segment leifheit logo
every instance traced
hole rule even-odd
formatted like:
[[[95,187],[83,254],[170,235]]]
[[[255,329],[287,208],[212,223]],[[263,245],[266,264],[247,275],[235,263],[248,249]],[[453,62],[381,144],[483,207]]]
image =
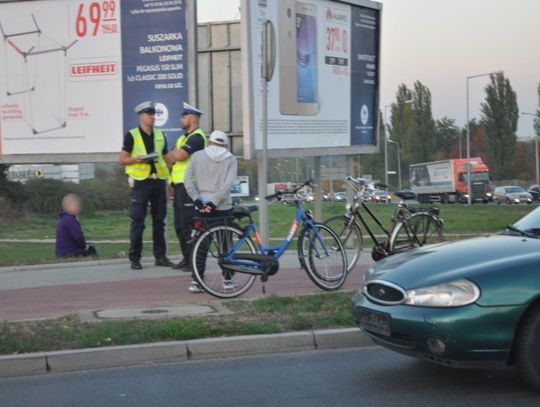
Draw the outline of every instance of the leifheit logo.
[[[336,22],[347,23],[348,19],[346,14],[345,13],[328,8],[326,14],[326,20],[329,21]]]

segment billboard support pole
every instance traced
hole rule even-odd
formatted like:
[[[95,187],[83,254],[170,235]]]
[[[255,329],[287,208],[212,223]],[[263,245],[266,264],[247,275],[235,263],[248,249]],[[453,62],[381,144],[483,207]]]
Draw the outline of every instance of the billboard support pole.
[[[354,160],[354,156],[346,156],[346,172],[347,176],[352,175],[353,175]],[[350,204],[352,204],[354,196],[354,192],[350,184],[346,182],[346,202]]]
[[[269,238],[268,217],[268,203],[265,198],[267,194],[268,174],[268,158],[267,154],[268,146],[268,71],[268,53],[267,22],[265,22],[262,29],[261,66],[262,98],[262,146],[261,155],[258,161],[258,180],[259,202],[259,220],[261,237],[264,245],[268,245]]]
[[[322,221],[322,191],[321,168],[321,159],[319,155],[314,158],[314,171],[315,193],[315,211],[314,215],[316,221]]]

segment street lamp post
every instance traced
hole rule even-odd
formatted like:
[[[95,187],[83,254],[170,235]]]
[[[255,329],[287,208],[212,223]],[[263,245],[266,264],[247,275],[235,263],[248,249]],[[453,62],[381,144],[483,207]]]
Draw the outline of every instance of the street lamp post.
[[[385,124],[384,141],[384,168],[385,184],[388,185],[388,149],[387,145],[388,133],[387,108],[392,106],[392,104],[389,104],[384,106],[384,120]]]
[[[397,145],[397,158],[398,172],[397,170],[398,176],[398,187],[400,191],[402,188],[401,166],[400,153],[400,144],[399,142],[394,140],[388,139],[387,141],[391,143],[393,143]]]
[[[471,151],[470,128],[470,115],[469,111],[470,106],[469,97],[469,81],[472,79],[487,76],[494,74],[501,73],[504,71],[497,71],[493,72],[475,75],[467,76],[466,79],[466,115],[467,137],[466,141],[467,157],[467,185],[468,205],[470,206],[472,203],[471,176]]]
[[[399,184],[399,188],[401,191],[401,173],[400,150],[398,141],[389,140],[387,113],[387,108],[392,106],[394,104],[389,104],[384,106],[384,120],[385,124],[384,143],[384,156],[385,178],[385,184],[388,185],[388,148],[387,146],[388,142],[393,142],[398,144],[398,164]],[[406,104],[410,104],[414,101],[411,99],[404,102]]]
[[[539,157],[538,136],[534,136],[535,144],[535,166],[536,180],[536,184],[540,184],[540,174]],[[536,117],[537,115],[533,113],[522,112],[521,114],[523,115]]]

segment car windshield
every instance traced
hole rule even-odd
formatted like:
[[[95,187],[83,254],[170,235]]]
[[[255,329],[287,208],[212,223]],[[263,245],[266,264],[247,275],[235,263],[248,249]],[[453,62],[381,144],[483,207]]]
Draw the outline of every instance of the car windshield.
[[[523,188],[521,187],[507,187],[509,188],[505,188],[505,192],[508,193],[518,193],[525,192]]]
[[[540,208],[537,208],[531,212],[516,222],[515,222],[513,226],[523,232],[531,234],[538,238],[540,235]]]

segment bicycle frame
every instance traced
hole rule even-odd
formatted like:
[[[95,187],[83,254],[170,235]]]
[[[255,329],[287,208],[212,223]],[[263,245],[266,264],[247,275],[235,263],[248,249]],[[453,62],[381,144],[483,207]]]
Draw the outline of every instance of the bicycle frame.
[[[349,212],[352,218],[353,219],[358,218],[365,229],[375,244],[375,247],[382,247],[383,243],[388,243],[392,233],[392,230],[387,230],[381,222],[369,208],[363,200],[362,201],[349,208]],[[394,228],[397,222],[404,222],[404,227],[409,237],[416,242],[421,243],[414,231],[410,229],[405,221],[408,217],[403,213],[409,211],[407,205],[401,201],[393,216]],[[380,242],[370,228],[363,214],[361,213],[360,208],[366,211],[369,216],[384,233],[388,239],[384,242]],[[360,188],[349,179],[345,179],[353,188],[355,192],[359,195],[363,194],[364,188]]]
[[[329,254],[320,235],[314,225],[314,221],[309,214],[305,212],[298,201],[295,201],[296,214],[289,230],[288,234],[281,244],[277,246],[265,246],[262,241],[258,232],[255,224],[249,215],[250,222],[241,238],[235,243],[231,249],[223,259],[225,261],[231,264],[257,268],[260,264],[254,261],[240,260],[234,258],[235,254],[249,237],[254,234],[258,249],[258,254],[266,255],[270,255],[277,259],[282,256],[295,236],[299,226],[301,223],[303,228],[310,228],[314,231],[318,241],[320,242],[325,251],[325,255]],[[313,244],[312,237],[308,236]]]

